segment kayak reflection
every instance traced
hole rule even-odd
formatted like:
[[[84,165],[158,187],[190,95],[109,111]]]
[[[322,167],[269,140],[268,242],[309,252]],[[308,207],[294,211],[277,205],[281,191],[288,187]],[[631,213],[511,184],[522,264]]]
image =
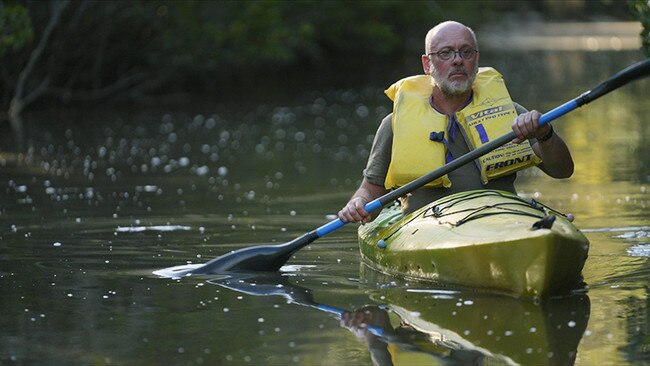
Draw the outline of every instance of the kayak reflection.
[[[575,362],[577,347],[586,329],[590,311],[590,302],[588,296],[582,293],[555,298],[548,298],[535,302],[531,300],[519,300],[510,297],[461,292],[452,290],[395,286],[381,288],[370,297],[382,305],[369,305],[352,311],[348,311],[316,302],[311,290],[291,283],[290,277],[279,273],[240,273],[207,281],[228,289],[254,296],[281,296],[291,303],[316,309],[337,315],[342,326],[364,341],[375,364],[380,365],[419,364],[470,365],[570,365]]]
[[[465,364],[571,365],[575,363],[578,345],[586,329],[590,314],[590,300],[586,293],[581,292],[569,293],[564,296],[550,297],[535,300],[455,290],[448,288],[432,288],[429,284],[418,287],[418,283],[395,282],[395,278],[380,273],[362,264],[361,269],[361,278],[367,285],[380,289],[372,295],[372,299],[389,304],[390,313],[397,319],[393,333],[407,332],[413,339],[412,343],[420,349],[447,347],[457,357],[467,357],[477,355],[474,359],[465,358]],[[392,354],[394,364],[422,364],[427,362],[419,355],[397,349]],[[428,337],[428,342],[421,342]],[[390,288],[384,285],[390,283]],[[386,326],[382,325],[387,333]]]

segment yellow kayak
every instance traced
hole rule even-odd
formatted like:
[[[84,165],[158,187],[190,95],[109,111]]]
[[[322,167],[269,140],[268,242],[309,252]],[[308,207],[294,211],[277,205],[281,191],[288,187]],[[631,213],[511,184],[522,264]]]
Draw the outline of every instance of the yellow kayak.
[[[589,243],[585,236],[564,216],[534,201],[528,201],[512,193],[492,190],[478,190],[454,194],[432,203],[404,217],[397,206],[385,208],[374,221],[359,228],[359,237],[361,256],[368,265],[381,272],[413,279],[447,284],[518,296],[541,296],[575,288],[582,283],[581,272],[588,254]]]

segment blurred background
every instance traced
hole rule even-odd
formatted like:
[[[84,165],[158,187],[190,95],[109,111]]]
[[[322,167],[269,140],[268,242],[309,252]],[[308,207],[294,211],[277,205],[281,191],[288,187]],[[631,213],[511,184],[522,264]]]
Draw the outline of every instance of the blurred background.
[[[356,88],[360,85],[384,87],[401,77],[422,72],[419,57],[422,52],[424,34],[439,21],[455,19],[477,30],[481,51],[517,50],[524,51],[542,50],[593,51],[639,49],[642,42],[647,52],[649,11],[646,0],[592,0],[444,1],[61,1],[4,1],[0,2],[0,55],[1,73],[0,126],[2,150],[20,150],[29,135],[24,136],[24,112],[49,107],[69,109],[84,106],[130,105],[145,106],[196,103],[240,103],[244,100],[265,102],[303,95],[310,90]],[[559,59],[551,62],[551,71],[567,66],[571,72],[582,72],[583,64],[574,59],[566,65],[558,65]],[[556,71],[548,77],[563,80],[564,76]]]

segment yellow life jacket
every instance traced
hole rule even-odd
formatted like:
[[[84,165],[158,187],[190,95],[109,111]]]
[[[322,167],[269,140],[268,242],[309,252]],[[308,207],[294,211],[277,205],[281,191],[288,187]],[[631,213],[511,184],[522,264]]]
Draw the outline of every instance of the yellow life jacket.
[[[446,164],[446,135],[450,117],[435,110],[430,104],[430,98],[434,84],[433,79],[428,75],[418,75],[399,80],[388,88],[385,92],[394,103],[392,119],[393,143],[390,163],[385,183],[387,189],[395,188],[406,184]],[[468,147],[473,150],[511,131],[511,125],[518,114],[506,88],[501,74],[492,68],[480,68],[473,85],[473,96],[471,102],[455,115]],[[540,163],[541,159],[535,155],[528,141],[518,144],[508,143],[484,155],[476,160],[483,184],[491,180]],[[451,187],[451,182],[446,175],[426,185],[430,187]]]

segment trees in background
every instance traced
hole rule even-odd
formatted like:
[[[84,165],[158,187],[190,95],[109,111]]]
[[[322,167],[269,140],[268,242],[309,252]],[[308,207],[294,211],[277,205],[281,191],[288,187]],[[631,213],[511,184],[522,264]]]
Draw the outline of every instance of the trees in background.
[[[173,99],[181,93],[223,93],[233,86],[242,85],[253,86],[279,68],[317,69],[319,65],[328,65],[334,55],[377,57],[400,51],[403,32],[423,23],[425,16],[412,7],[404,7],[394,2],[361,2],[219,1],[70,1],[66,0],[9,2],[0,1],[0,71],[2,95],[0,102],[0,123],[9,122],[19,143],[23,140],[22,113],[33,102],[73,103],[112,100],[158,103]]]
[[[500,19],[509,12],[544,12],[545,4],[535,1],[374,1],[185,1],[178,0],[160,1],[0,1],[0,75],[2,95],[0,102],[0,123],[9,122],[18,142],[22,142],[22,111],[35,102],[75,103],[110,100],[155,103],[167,102],[191,93],[205,93],[217,98],[224,97],[232,90],[252,90],[266,83],[273,83],[274,87],[290,86],[291,75],[318,73],[326,77],[344,73],[349,77],[378,65],[395,64],[387,61],[422,52],[422,35],[434,24],[442,20],[455,19],[474,26]],[[598,8],[592,3],[564,15],[580,17],[582,10]],[[556,1],[551,10],[557,12]]]
[[[15,84],[15,90],[9,104],[7,115],[20,149],[23,139],[23,130],[22,111],[45,92],[48,88],[49,78],[48,74],[32,77],[36,72],[37,65],[44,53],[54,29],[58,24],[62,13],[69,1],[58,1],[52,3],[49,19],[38,42],[31,51],[26,64],[18,74]],[[4,41],[0,52],[15,49],[19,49],[32,38],[33,32],[30,20],[24,8],[16,5],[6,9],[8,16],[7,25],[15,27],[16,32],[7,34],[7,37],[3,37]]]

